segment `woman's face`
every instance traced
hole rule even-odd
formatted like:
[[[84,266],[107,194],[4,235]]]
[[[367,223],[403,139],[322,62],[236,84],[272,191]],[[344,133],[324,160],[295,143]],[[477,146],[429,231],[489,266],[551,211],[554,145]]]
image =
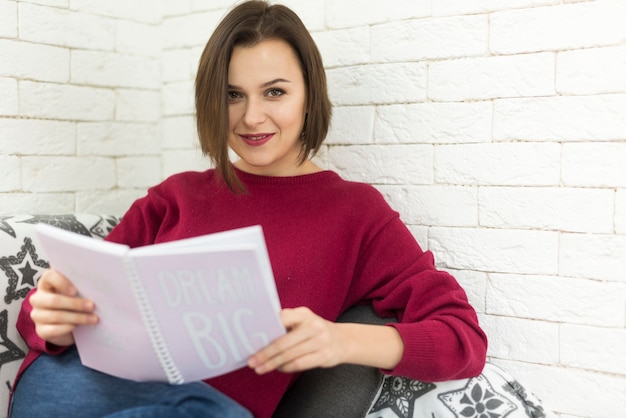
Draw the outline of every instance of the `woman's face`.
[[[234,164],[238,168],[249,173],[270,176],[288,176],[302,174],[307,164],[300,165],[298,159],[301,148],[300,136],[304,127],[306,93],[305,84],[298,58],[292,48],[283,40],[269,39],[250,47],[236,46],[232,53],[228,71],[229,127],[228,145],[242,159]]]

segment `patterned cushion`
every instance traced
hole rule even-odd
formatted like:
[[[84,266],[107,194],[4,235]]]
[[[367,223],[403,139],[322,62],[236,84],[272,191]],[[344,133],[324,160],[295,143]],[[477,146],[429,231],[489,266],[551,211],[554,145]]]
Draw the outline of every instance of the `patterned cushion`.
[[[365,418],[494,418],[500,417],[515,418],[544,418],[553,416],[550,412],[545,410],[538,399],[504,371],[488,362],[480,376],[474,378],[432,383],[427,383],[396,376],[386,376],[382,386]]]
[[[48,262],[34,235],[34,225],[40,222],[53,225],[85,235],[102,238],[120,221],[117,217],[87,214],[79,215],[35,216],[31,215],[17,216],[0,216],[0,288],[4,289],[3,303],[0,303],[0,383],[0,416],[8,409],[9,392],[15,376],[27,349],[26,344],[18,333],[15,327],[22,300],[35,285],[44,269],[48,268]]]

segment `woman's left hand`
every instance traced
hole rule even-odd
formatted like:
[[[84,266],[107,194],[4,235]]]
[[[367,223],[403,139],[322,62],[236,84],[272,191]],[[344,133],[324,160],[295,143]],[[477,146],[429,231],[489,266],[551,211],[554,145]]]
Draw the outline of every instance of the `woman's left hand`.
[[[324,319],[312,312],[309,308],[300,307],[292,309],[283,309],[280,314],[283,324],[287,330],[286,334],[271,343],[249,358],[248,365],[258,374],[263,374],[275,370],[286,372],[297,372],[317,367],[331,367],[344,362],[343,354],[346,352],[345,341],[340,325]]]

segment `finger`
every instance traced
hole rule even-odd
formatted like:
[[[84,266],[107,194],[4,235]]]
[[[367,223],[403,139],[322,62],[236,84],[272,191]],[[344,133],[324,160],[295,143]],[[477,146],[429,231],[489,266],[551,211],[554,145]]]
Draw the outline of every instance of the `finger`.
[[[253,367],[257,374],[263,374],[268,373],[274,370],[287,371],[298,371],[313,367],[317,364],[313,364],[315,358],[317,358],[318,364],[321,359],[320,355],[323,351],[316,339],[312,338],[285,350],[279,350],[273,355],[260,362]]]
[[[41,326],[37,326],[35,330],[38,336],[46,341],[59,346],[67,346],[73,344],[75,341],[72,332],[76,327],[66,325],[64,326],[59,326],[43,325]]]
[[[285,373],[292,373],[299,372],[311,369],[317,367],[324,367],[320,364],[324,364],[324,360],[321,359],[319,353],[315,352],[296,357],[290,361],[280,365],[280,366],[275,369]]]
[[[259,363],[253,367],[256,373],[260,374],[264,374],[274,370],[279,370],[285,372],[294,372],[301,371],[316,367],[329,367],[340,363],[334,354],[330,334],[327,332],[318,333],[283,350],[277,347],[273,355],[265,358],[258,356]]]
[[[291,331],[257,352],[248,359],[248,366],[254,369],[256,373],[261,374],[271,371],[277,368],[286,361],[290,360],[289,350],[291,350],[299,345],[304,341],[304,336],[296,335]]]
[[[70,280],[66,277],[55,270],[49,269],[42,274],[37,286],[38,290],[59,293],[69,296],[73,296],[77,294],[77,290]]]
[[[68,324],[62,325],[52,325],[45,324],[41,325],[37,325],[36,330],[37,334],[42,338],[46,340],[52,339],[67,335],[71,333],[77,326]]]
[[[299,310],[284,310],[281,314],[284,325],[289,329],[288,333],[250,357],[248,365],[260,374],[266,373],[273,370],[278,369],[302,356],[317,352],[323,352],[326,348],[323,344],[330,344],[326,321],[307,309]]]
[[[92,325],[97,324],[99,320],[98,316],[92,313],[84,313],[60,310],[42,309],[33,309],[30,314],[30,316],[36,326],[45,325],[59,325],[61,326],[66,325],[70,326],[83,325]]]
[[[310,319],[317,317],[309,308],[305,307],[301,307],[297,308],[285,308],[280,311],[280,317],[284,327],[289,330]]]
[[[30,297],[30,302],[34,309],[62,310],[86,313],[93,313],[95,306],[92,300],[78,297],[71,297],[45,291],[38,290]]]
[[[258,364],[266,362],[269,359],[301,343],[312,336],[314,332],[306,327],[301,326],[302,322],[298,320],[291,321],[284,321],[283,323],[289,332],[275,340],[265,347],[260,350],[251,357],[249,363],[253,368]]]

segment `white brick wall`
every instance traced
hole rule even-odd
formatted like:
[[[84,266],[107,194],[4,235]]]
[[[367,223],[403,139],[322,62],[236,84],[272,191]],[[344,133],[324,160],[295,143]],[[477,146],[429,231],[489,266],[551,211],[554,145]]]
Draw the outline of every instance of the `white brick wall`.
[[[14,1],[8,1],[4,0],[6,1],[0,2],[0,37],[13,38],[17,36],[17,3]]]
[[[62,0],[0,1],[0,134],[0,161],[5,174],[0,180],[0,215],[19,212],[60,213],[89,211],[122,214],[133,200],[144,193],[147,186],[162,179],[160,124],[162,112],[161,33],[163,18],[162,3],[148,0],[118,1]]]
[[[330,94],[335,106],[331,132],[316,161],[351,179],[373,183],[398,211],[423,247],[434,251],[438,264],[455,275],[466,289],[491,339],[489,356],[525,383],[563,418],[621,416],[626,408],[626,133],[626,4],[620,0],[489,0],[467,2],[451,0],[324,0],[290,0],[285,2],[299,12],[319,45],[327,66]],[[198,150],[193,117],[193,82],[198,59],[207,38],[233,0],[114,0],[0,0],[0,165],[5,173],[0,180],[0,213],[98,211],[119,214],[150,185],[175,172],[209,166]]]
[[[0,75],[36,80],[63,83],[68,81],[70,77],[70,70],[69,66],[70,58],[69,50],[64,48],[40,44],[4,39],[0,39],[0,62],[2,62],[2,66],[0,66]]]
[[[116,38],[115,19],[84,13],[78,11],[49,7],[22,2],[18,2],[19,10],[19,39],[26,41],[66,47],[114,51]]]
[[[6,78],[0,77],[0,90],[2,93],[2,99],[0,102],[0,116],[14,116],[18,114],[18,85],[17,80],[10,78]]]

